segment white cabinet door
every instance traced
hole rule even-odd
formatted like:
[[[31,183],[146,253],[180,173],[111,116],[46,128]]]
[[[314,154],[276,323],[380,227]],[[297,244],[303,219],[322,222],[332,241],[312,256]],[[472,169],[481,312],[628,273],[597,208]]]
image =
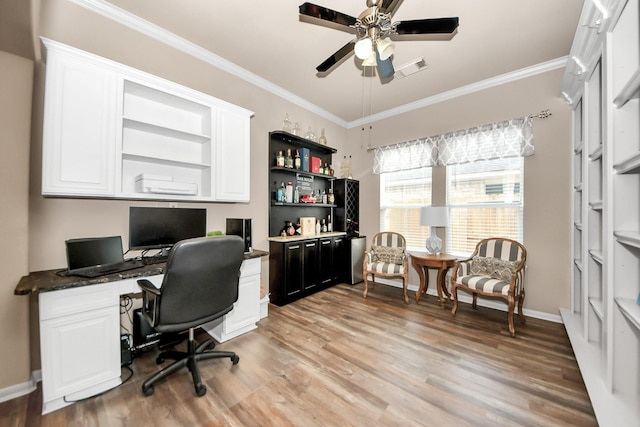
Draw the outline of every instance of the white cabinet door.
[[[216,201],[241,202],[249,202],[250,196],[250,114],[218,108],[216,116],[216,133],[214,167],[214,183],[215,193],[214,197]]]
[[[115,72],[90,62],[58,52],[50,51],[48,57],[45,96],[43,136],[43,162],[42,195],[53,195],[113,196],[115,187],[115,149],[116,89],[117,81]]]
[[[241,267],[241,274],[239,284],[239,294],[238,299],[234,306],[233,310],[221,318],[217,319],[202,326],[203,329],[219,342],[223,342],[233,338],[256,328],[256,324],[260,319],[260,291],[261,263],[260,258],[252,258],[244,261]]]
[[[43,413],[47,413],[68,405],[73,401],[94,395],[120,384],[120,368],[121,362],[119,332],[120,325],[119,310],[119,298],[116,287],[105,284],[44,293],[40,295],[40,321],[41,363],[43,394]]]

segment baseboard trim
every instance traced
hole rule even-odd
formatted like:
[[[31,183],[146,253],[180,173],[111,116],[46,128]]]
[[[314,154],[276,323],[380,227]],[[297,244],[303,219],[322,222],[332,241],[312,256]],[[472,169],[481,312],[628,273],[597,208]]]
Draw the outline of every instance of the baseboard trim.
[[[18,384],[13,385],[2,389],[0,389],[0,403],[8,401],[28,394],[36,390],[38,381],[41,381],[41,370],[36,371],[32,372],[30,380],[26,382]]]
[[[524,315],[530,317],[553,322],[556,323],[563,323],[562,318],[559,314],[556,315],[549,313],[524,308],[523,311]],[[506,312],[507,310],[507,304],[488,298],[478,298],[476,305]],[[381,278],[376,278],[376,283],[402,288],[402,282]],[[462,292],[458,294],[459,302],[471,304],[472,302],[472,297]],[[408,289],[415,292],[419,289],[419,285],[409,283]],[[437,296],[437,291],[434,289],[428,289],[426,294],[430,295]]]

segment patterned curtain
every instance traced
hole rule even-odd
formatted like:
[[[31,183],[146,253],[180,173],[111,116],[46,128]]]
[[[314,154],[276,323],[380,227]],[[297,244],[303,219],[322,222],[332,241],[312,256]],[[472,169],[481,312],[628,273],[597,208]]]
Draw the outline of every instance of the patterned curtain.
[[[424,138],[412,141],[380,147],[374,150],[374,158],[373,173],[377,174],[433,166],[443,166],[510,157],[529,156],[534,154],[532,117],[523,117],[467,129]]]

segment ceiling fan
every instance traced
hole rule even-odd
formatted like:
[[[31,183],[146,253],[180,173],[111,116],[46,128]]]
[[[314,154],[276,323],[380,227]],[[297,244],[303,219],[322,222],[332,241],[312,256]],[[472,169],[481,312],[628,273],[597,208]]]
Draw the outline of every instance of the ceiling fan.
[[[362,66],[377,66],[380,77],[385,78],[393,77],[394,71],[391,58],[395,47],[388,37],[395,35],[448,34],[452,33],[457,29],[459,22],[458,17],[423,19],[393,22],[391,18],[403,0],[366,0],[367,8],[357,18],[320,6],[307,2],[299,6],[300,15],[316,18],[337,25],[341,30],[343,26],[354,30],[356,37],[320,64],[316,69],[319,73],[327,73],[344,58],[354,52],[358,58],[363,60]]]

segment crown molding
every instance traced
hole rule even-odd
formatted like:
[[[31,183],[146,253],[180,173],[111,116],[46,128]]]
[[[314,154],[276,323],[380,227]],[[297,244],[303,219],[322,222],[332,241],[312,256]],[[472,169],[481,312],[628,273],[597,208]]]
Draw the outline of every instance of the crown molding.
[[[163,28],[143,19],[104,0],[69,0],[69,1],[120,24],[146,35],[167,45],[235,76],[307,110],[336,124],[348,129],[408,112],[441,102],[553,70],[566,66],[567,60],[566,56],[458,88],[448,91],[353,121],[349,122],[265,79],[193,43]]]
[[[348,123],[346,128],[352,128],[402,114],[428,106],[480,91],[540,74],[557,69],[565,67],[567,63],[568,56],[559,58],[487,79],[428,97],[391,109],[362,118]]]
[[[235,76],[324,118],[344,127],[348,126],[347,122],[339,117],[263,78],[179,36],[161,27],[143,19],[104,0],[69,0],[69,1],[120,24],[130,28],[167,45]]]

